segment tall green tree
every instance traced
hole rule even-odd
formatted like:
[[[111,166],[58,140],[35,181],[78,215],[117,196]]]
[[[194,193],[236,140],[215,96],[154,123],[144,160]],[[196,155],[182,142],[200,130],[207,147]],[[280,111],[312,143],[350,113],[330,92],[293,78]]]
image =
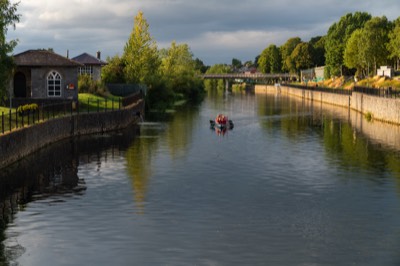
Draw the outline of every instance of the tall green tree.
[[[196,58],[195,61],[195,69],[199,71],[200,71],[200,73],[204,74],[207,70],[209,67],[205,65],[203,61],[198,58]]]
[[[6,41],[6,36],[8,31],[8,27],[11,26],[15,28],[16,23],[19,22],[20,16],[17,12],[17,8],[18,4],[11,4],[9,0],[0,0],[0,99],[4,99],[7,95],[7,90],[9,86],[9,82],[12,75],[13,66],[14,66],[12,58],[10,55],[17,44],[17,40]]]
[[[313,57],[314,65],[317,66],[324,66],[325,64],[325,40],[326,38],[321,36],[317,36],[310,39],[309,44],[313,47],[314,53]]]
[[[291,57],[291,55],[294,50],[299,43],[301,43],[301,39],[299,37],[296,37],[288,39],[286,43],[280,47],[280,50],[282,58],[282,71],[285,72],[289,72],[293,73],[297,71]]]
[[[279,48],[276,45],[272,44],[265,49],[264,49],[260,56],[258,60],[258,66],[259,70],[263,73],[280,73],[282,68],[282,59]]]
[[[142,12],[140,10],[134,19],[134,26],[129,39],[125,45],[124,52],[122,57],[125,62],[124,74],[126,82],[131,83],[141,83],[149,85],[157,78],[157,73],[160,63],[157,46],[149,31],[149,25]]]
[[[400,16],[394,23],[394,28],[390,31],[389,36],[389,42],[387,45],[388,50],[389,54],[389,58],[395,60],[397,68],[398,70],[400,67]]]
[[[111,58],[109,57],[105,60],[107,61],[107,65],[102,68],[102,80],[106,83],[125,83],[125,73],[124,75],[125,63],[123,59],[122,61],[122,58],[117,55]]]
[[[387,65],[389,56],[389,52],[387,48],[387,43],[389,43],[389,33],[392,28],[392,23],[384,16],[382,17],[375,17],[370,20],[366,22],[363,30],[363,35],[365,54],[364,54],[367,64],[373,69],[375,75],[378,65]]]
[[[236,70],[240,69],[242,67],[242,63],[241,60],[237,59],[238,58],[233,58],[232,61],[232,67]]]
[[[356,76],[363,77],[368,74],[366,73],[367,67],[367,63],[365,57],[365,43],[364,38],[363,29],[356,29],[352,34],[350,38],[348,39],[344,53],[344,64],[349,68],[353,68],[357,69]]]
[[[337,76],[342,74],[343,58],[345,48],[347,41],[350,37],[354,30],[358,29],[363,28],[366,22],[371,19],[371,15],[367,13],[363,12],[356,12],[353,14],[349,13],[342,17],[339,22],[334,23],[328,30],[326,37],[325,43],[326,73],[326,77]]]
[[[161,50],[160,52],[161,56],[161,67],[160,67],[162,76],[165,78],[168,87],[172,89],[176,93],[182,94],[187,98],[191,98],[195,97],[201,88],[201,80],[196,76],[200,72],[196,70],[196,62],[193,58],[193,55],[188,45],[186,44],[177,44],[173,41],[170,48]]]
[[[296,71],[297,72],[298,72],[303,69],[307,69],[311,68],[314,64],[313,58],[314,52],[313,46],[306,42],[301,42],[303,43],[299,43],[293,51],[291,55],[291,59],[294,64]]]

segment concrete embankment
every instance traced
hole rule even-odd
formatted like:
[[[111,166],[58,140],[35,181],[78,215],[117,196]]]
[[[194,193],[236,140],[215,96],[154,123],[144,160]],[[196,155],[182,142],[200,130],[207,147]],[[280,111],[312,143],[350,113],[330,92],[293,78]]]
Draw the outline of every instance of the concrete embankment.
[[[36,151],[45,146],[60,140],[80,135],[105,132],[124,128],[133,123],[137,123],[140,118],[137,114],[137,112],[143,113],[144,109],[144,100],[142,99],[135,103],[120,110],[96,113],[82,113],[54,119],[16,130],[0,136],[0,169]]]
[[[281,93],[312,101],[320,102],[352,109],[363,114],[370,114],[374,120],[376,120],[400,125],[400,99],[379,97],[371,95],[367,95],[362,93],[354,92],[350,95],[316,91],[311,89],[302,89],[283,86],[255,85],[255,93]]]
[[[300,89],[280,90],[273,86],[256,86],[256,93],[271,93],[269,94],[285,93],[290,94],[298,103],[312,111],[313,118],[317,124],[323,121],[316,121],[328,112],[334,116],[350,123],[355,131],[360,132],[369,139],[390,148],[400,150],[400,123],[395,122],[400,112],[400,100],[376,97],[353,92],[352,96],[346,95],[335,95],[331,93],[324,93],[323,97],[324,101],[319,100],[309,97],[305,101]],[[386,119],[367,121],[362,112],[370,112],[376,118],[377,114]],[[346,106],[346,98],[351,100]],[[389,112],[387,115],[385,112]]]

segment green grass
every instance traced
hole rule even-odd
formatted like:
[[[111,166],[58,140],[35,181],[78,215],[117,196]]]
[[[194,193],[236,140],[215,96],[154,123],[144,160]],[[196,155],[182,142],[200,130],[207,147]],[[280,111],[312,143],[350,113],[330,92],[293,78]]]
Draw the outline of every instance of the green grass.
[[[87,110],[92,111],[96,110],[99,108],[101,110],[108,109],[106,110],[118,109],[119,105],[119,101],[121,97],[111,95],[107,97],[103,97],[88,93],[80,93],[78,97],[80,106],[80,110],[83,111]]]
[[[8,114],[10,109],[9,108],[10,107],[4,107],[0,106],[0,115],[3,111],[5,114]],[[14,108],[11,109],[13,113],[15,110],[15,108]]]

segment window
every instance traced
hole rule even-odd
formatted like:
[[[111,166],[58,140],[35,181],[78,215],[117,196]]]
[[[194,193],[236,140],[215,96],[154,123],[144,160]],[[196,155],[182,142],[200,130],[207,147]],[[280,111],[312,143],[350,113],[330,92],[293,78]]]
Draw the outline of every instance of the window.
[[[85,65],[84,67],[80,67],[79,69],[79,73],[77,74],[82,75],[87,75],[91,77],[93,76],[93,67],[90,65]]]
[[[60,97],[61,95],[61,76],[58,72],[54,71],[53,71],[49,73],[47,79],[47,85],[48,97]]]

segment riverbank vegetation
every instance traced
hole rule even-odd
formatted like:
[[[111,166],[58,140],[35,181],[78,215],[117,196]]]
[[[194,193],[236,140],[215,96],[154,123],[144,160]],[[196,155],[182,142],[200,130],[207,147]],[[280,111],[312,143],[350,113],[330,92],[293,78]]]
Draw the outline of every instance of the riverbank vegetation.
[[[343,76],[350,76],[355,77],[359,80],[366,79],[365,83],[371,83],[370,77],[376,75],[378,66],[392,66],[396,71],[400,66],[400,17],[393,21],[389,21],[385,16],[379,17],[373,17],[369,14],[364,12],[357,12],[353,13],[348,13],[330,26],[325,36],[317,36],[310,39],[310,41],[304,41],[299,37],[295,37],[288,39],[281,47],[271,44],[262,51],[260,55],[256,57],[255,63],[258,70],[264,73],[276,73],[287,72],[299,74],[301,70],[307,69],[318,66],[325,66],[324,71],[324,76],[325,80]],[[386,81],[387,84],[397,87],[397,82],[391,84]]]
[[[204,67],[200,59],[194,59],[190,47],[186,44],[179,44],[172,42],[169,48],[158,49],[156,42],[150,34],[149,29],[149,25],[144,17],[143,12],[139,12],[134,19],[134,25],[129,38],[125,45],[123,55],[121,56],[117,55],[111,58],[107,58],[108,65],[103,68],[102,75],[104,83],[119,83],[144,84],[148,87],[146,98],[146,106],[154,110],[163,111],[174,106],[174,102],[179,101],[196,101],[202,98],[204,94],[204,89],[202,81],[199,77],[200,72]]]
[[[4,99],[8,96],[7,89],[9,85],[10,78],[12,75],[12,71],[14,66],[12,58],[10,55],[14,49],[17,44],[17,40],[13,40],[7,41],[6,38],[7,31],[9,26],[13,26],[15,28],[16,23],[19,22],[20,16],[17,12],[18,3],[13,4],[8,0],[2,0],[0,3],[0,102],[5,100]]]

